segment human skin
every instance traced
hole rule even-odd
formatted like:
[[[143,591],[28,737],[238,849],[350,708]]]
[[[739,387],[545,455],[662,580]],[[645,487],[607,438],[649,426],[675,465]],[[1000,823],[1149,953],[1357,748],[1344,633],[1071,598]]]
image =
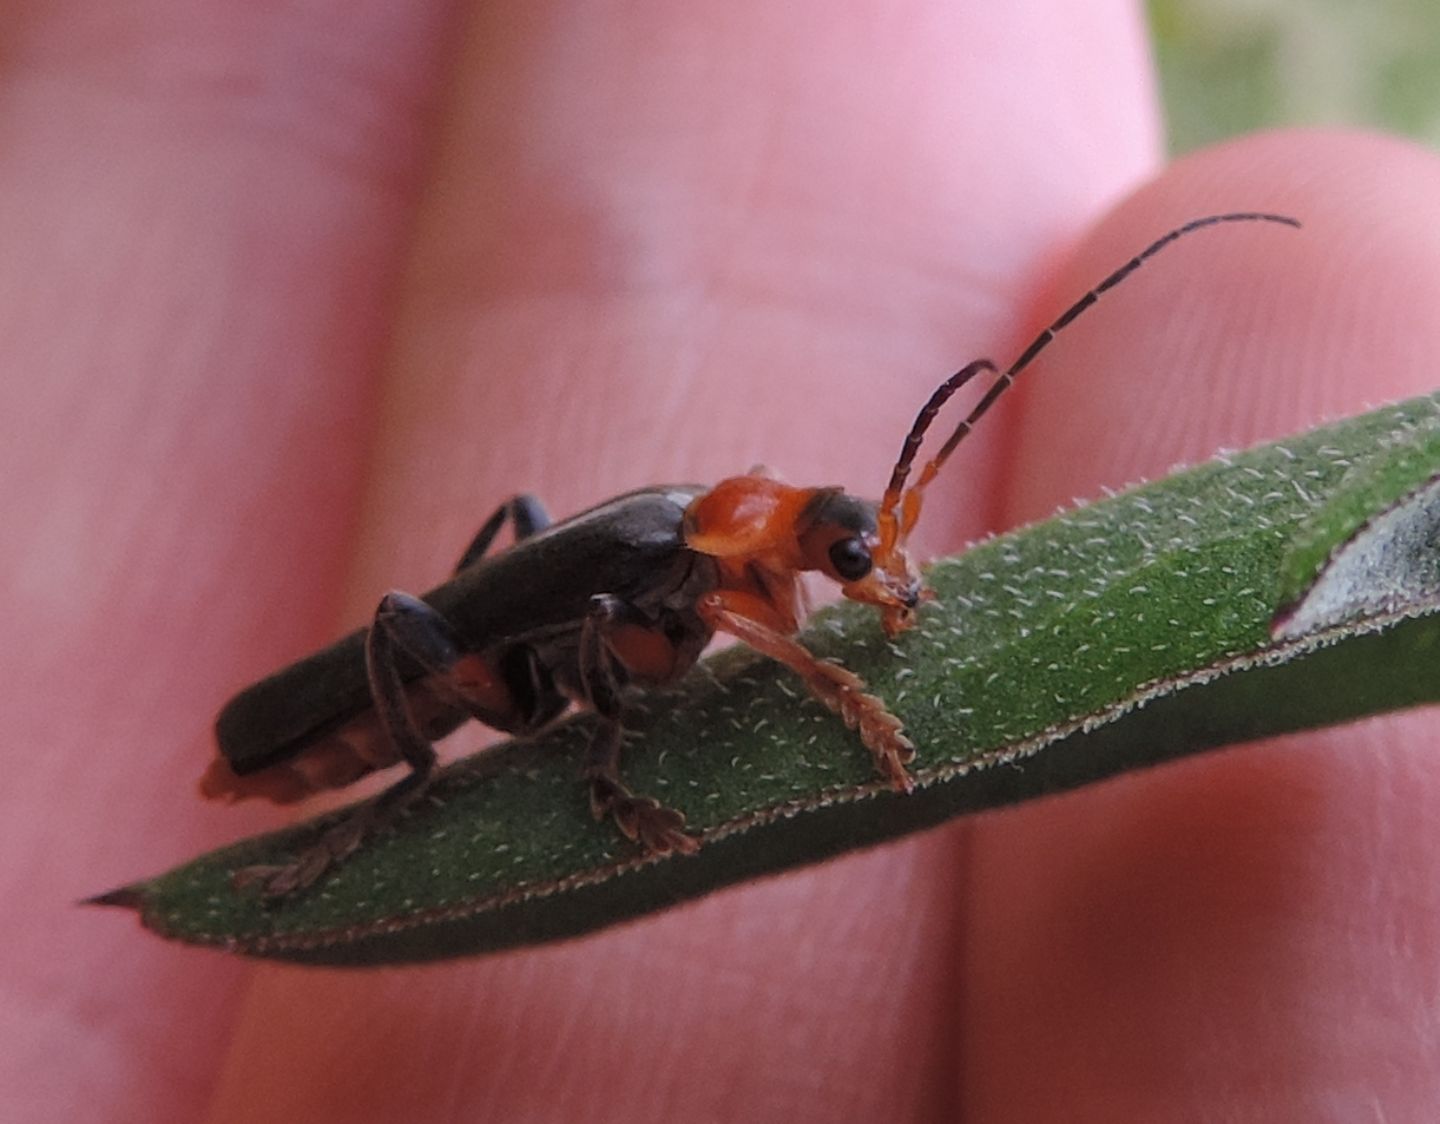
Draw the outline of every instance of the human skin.
[[[429,587],[499,499],[523,487],[561,514],[642,483],[715,479],[762,461],[791,479],[878,493],[904,428],[932,385],[978,353],[1005,359],[1048,316],[1165,228],[1205,212],[1257,208],[1297,214],[1306,228],[1223,227],[1170,249],[1068,331],[932,490],[922,542],[937,551],[1180,463],[1434,387],[1440,340],[1440,165],[1406,144],[1353,134],[1277,134],[1244,140],[1159,170],[1157,111],[1138,13],[1125,3],[592,5],[228,5],[158,0],[127,13],[93,2],[21,6],[0,80],[0,367],[7,389],[0,471],[7,521],[6,770],[0,831],[7,927],[0,969],[0,1100],[18,1120],[916,1120],[1421,1119],[1440,1096],[1440,849],[1433,718],[1423,712],[1226,752],[960,823],[568,944],[431,968],[338,973],[250,963],[158,942],[126,915],[78,909],[72,902],[283,819],[272,809],[203,806],[193,786],[211,751],[207,723],[230,690],[364,619],[383,589]]]

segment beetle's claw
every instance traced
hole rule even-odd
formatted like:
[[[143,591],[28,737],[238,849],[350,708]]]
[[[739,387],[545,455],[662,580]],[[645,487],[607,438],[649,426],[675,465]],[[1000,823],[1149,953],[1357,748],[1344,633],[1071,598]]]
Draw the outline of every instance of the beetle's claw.
[[[877,755],[876,762],[878,769],[896,791],[908,794],[914,790],[914,780],[905,768],[905,763],[914,757],[913,747],[908,753],[890,753]]]

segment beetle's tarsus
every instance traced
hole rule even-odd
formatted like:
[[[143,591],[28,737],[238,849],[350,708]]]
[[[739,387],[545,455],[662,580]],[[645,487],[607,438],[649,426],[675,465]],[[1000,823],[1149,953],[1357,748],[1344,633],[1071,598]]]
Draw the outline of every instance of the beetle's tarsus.
[[[914,783],[904,766],[915,757],[914,743],[904,735],[902,721],[888,710],[883,700],[865,691],[863,680],[832,660],[816,661],[817,678],[826,682],[830,690],[811,688],[816,695],[839,714],[849,728],[857,730],[864,745],[870,751],[877,770],[898,791],[907,793],[913,790]]]
[[[317,843],[299,852],[291,862],[283,864],[257,864],[239,869],[232,876],[232,887],[241,891],[258,887],[261,898],[272,899],[283,898],[310,887],[335,866],[357,850],[376,826],[375,817],[362,812],[325,832]]]
[[[231,876],[231,886],[238,892],[257,890],[260,897],[267,900],[276,900],[289,896],[310,883],[304,880],[301,865],[298,861],[290,864],[259,864],[239,869]]]
[[[673,853],[692,854],[699,850],[700,840],[685,831],[686,817],[678,811],[663,805],[655,799],[636,795],[614,776],[595,775],[590,778],[590,804],[592,813],[597,821],[610,817],[625,837],[639,844],[647,854],[664,855]]]
[[[878,772],[887,779],[897,791],[907,793],[913,791],[914,783],[905,767],[916,756],[913,742],[903,734],[900,720],[886,709],[884,702],[874,695],[858,691],[846,691],[846,703],[840,712],[849,726],[858,730],[863,744],[870,750]]]

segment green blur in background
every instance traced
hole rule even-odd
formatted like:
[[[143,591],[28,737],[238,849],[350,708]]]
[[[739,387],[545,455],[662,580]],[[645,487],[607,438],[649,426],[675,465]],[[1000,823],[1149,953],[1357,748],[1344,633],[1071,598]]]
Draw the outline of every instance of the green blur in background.
[[[1420,0],[1149,0],[1148,6],[1168,119],[1170,152],[1175,155],[1244,132],[1278,126],[1341,125],[1368,127],[1404,135],[1440,149],[1440,1]]]

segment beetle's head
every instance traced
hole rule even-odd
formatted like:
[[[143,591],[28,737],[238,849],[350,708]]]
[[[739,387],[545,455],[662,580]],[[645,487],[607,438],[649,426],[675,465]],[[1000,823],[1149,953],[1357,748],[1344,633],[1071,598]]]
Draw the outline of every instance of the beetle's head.
[[[918,520],[926,487],[983,413],[1004,390],[1013,371],[997,381],[975,409],[963,420],[934,457],[924,464],[916,480],[906,487],[910,471],[927,430],[949,398],[977,375],[997,372],[993,364],[983,359],[971,363],[939,386],[918,414],[904,442],[882,500],[877,504],[853,498],[837,490],[820,490],[806,509],[814,515],[813,527],[806,532],[814,541],[801,540],[808,558],[829,562],[813,566],[842,583],[842,591],[847,598],[879,606],[886,635],[895,636],[913,624],[918,604],[935,596],[925,585],[907,547],[908,538]]]
[[[916,607],[931,595],[905,548],[893,540],[886,544],[877,503],[852,496],[837,488],[816,489],[797,520],[797,538],[808,569],[814,569],[840,584],[843,595],[854,601],[875,605],[881,610],[883,626],[888,636],[895,636],[913,624]]]

